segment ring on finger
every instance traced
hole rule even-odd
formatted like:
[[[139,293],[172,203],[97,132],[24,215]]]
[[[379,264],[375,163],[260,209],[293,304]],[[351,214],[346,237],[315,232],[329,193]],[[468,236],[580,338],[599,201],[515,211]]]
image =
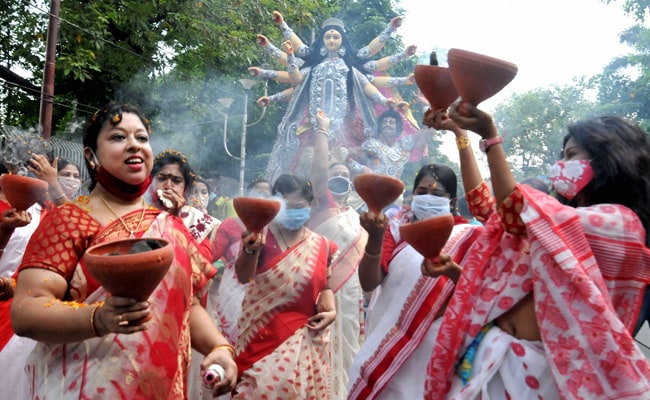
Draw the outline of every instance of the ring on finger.
[[[129,325],[129,321],[128,320],[124,320],[124,317],[121,313],[118,317],[118,326],[125,326]]]

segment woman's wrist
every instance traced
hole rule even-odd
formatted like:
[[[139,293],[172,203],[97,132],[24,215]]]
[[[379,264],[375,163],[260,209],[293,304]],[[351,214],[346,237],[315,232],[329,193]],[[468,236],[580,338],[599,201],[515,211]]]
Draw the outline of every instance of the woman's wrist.
[[[383,250],[382,246],[377,247],[375,246],[366,246],[364,253],[367,258],[374,259],[380,259],[382,255]]]
[[[93,336],[94,337],[100,337],[104,335],[100,334],[98,329],[97,328],[96,318],[98,309],[102,307],[104,303],[96,303],[92,308],[89,318],[90,325],[90,329]]]
[[[462,151],[470,147],[471,143],[470,139],[465,135],[458,135],[456,138],[456,144],[459,151]]]
[[[328,129],[324,129],[319,127],[315,131],[316,134],[322,134],[327,138],[329,139],[330,138],[330,134]]]
[[[223,343],[213,347],[210,351],[210,353],[217,351],[221,351],[225,350],[229,352],[234,360],[235,358],[236,360],[236,352],[235,348],[231,345],[227,343]]]
[[[66,198],[66,196],[65,192],[61,191],[61,193],[57,194],[56,192],[52,191],[50,194],[50,196],[51,200],[55,202],[62,199]]]

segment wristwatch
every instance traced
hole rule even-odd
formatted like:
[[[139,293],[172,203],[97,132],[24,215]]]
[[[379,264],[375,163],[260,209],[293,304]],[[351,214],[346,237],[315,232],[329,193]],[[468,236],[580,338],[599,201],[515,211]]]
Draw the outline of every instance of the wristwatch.
[[[503,138],[500,136],[496,136],[488,139],[483,139],[479,141],[479,147],[482,152],[487,153],[488,149],[493,145],[503,143]]]

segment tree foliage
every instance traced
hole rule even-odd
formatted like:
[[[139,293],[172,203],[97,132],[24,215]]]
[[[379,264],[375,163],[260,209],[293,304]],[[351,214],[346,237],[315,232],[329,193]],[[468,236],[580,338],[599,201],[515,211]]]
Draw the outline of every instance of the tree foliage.
[[[95,1],[81,0],[74,2],[62,1],[56,59],[55,103],[53,119],[54,135],[64,138],[78,138],[80,123],[97,107],[110,100],[134,102],[153,118],[156,149],[175,148],[189,155],[198,169],[221,171],[224,175],[237,176],[239,162],[225,154],[223,147],[224,124],[228,122],[226,142],[233,153],[239,155],[245,107],[249,123],[247,165],[250,178],[261,172],[276,134],[276,128],[285,110],[283,105],[275,104],[264,111],[254,102],[260,95],[280,91],[284,87],[270,81],[266,86],[260,81],[247,93],[237,81],[248,77],[246,68],[254,64],[277,69],[264,51],[255,44],[255,34],[262,33],[278,46],[283,41],[279,30],[271,20],[271,11],[278,9],[297,34],[308,42],[326,17],[336,16],[345,21],[351,41],[360,47],[377,35],[391,18],[402,12],[391,0],[299,0],[290,2],[265,0],[147,0],[115,0]],[[624,10],[637,18],[639,25],[631,27],[621,35],[621,40],[633,49],[633,53],[613,60],[598,76],[578,81],[571,87],[539,89],[515,97],[498,108],[495,117],[506,136],[506,143],[523,175],[543,173],[546,165],[555,159],[566,122],[589,113],[609,113],[629,116],[650,129],[650,73],[650,33],[643,25],[650,1],[625,0]],[[43,0],[0,1],[0,124],[28,127],[37,126],[50,2]],[[437,149],[439,142],[433,140],[430,144],[431,157],[409,166],[408,173],[413,173],[425,162],[449,162]],[[389,41],[380,56],[393,54],[405,46],[398,37]],[[415,60],[398,65],[389,73],[404,77],[413,70]],[[231,97],[234,101],[227,113],[219,101]],[[406,101],[412,100],[414,86],[406,89]],[[421,110],[413,108],[416,121],[421,120]]]
[[[605,67],[604,71],[595,78],[600,86],[598,99],[603,111],[628,117],[635,120],[646,129],[650,131],[650,30],[643,25],[650,12],[650,0],[625,0],[623,4],[623,10],[638,21],[637,25],[632,26],[620,34],[620,41],[633,49],[632,53],[614,59]],[[603,0],[608,4],[614,0]]]
[[[562,148],[562,141],[566,131],[566,126],[572,122],[592,115],[595,111],[594,102],[587,99],[585,95],[590,87],[586,80],[578,80],[571,86],[561,87],[557,86],[547,89],[538,89],[519,95],[514,95],[507,101],[497,106],[494,117],[498,130],[504,138],[504,148],[513,166],[516,178],[521,179],[525,177],[546,175],[548,167],[557,160]]]
[[[260,123],[252,125],[263,113],[254,101],[266,91],[270,94],[281,89],[279,85],[258,83],[247,93],[237,81],[248,77],[247,67],[268,64],[268,56],[255,42],[255,35],[262,32],[278,45],[282,40],[280,31],[271,20],[272,10],[280,10],[295,32],[308,42],[324,18],[336,16],[344,20],[355,43],[366,44],[381,31],[392,17],[398,15],[388,0],[357,1],[305,0],[292,1],[248,0],[193,0],[185,1],[155,0],[147,1],[125,0],[81,1],[73,2],[61,1],[59,15],[60,19],[56,58],[55,103],[53,119],[54,135],[66,138],[78,138],[80,123],[96,108],[109,101],[125,101],[137,104],[152,117],[157,151],[170,146],[191,155],[196,167],[203,169],[218,169],[227,175],[236,176],[239,163],[223,152],[223,130],[227,114],[218,99],[231,98],[235,100],[228,110],[228,146],[234,154],[239,155],[239,141],[243,129],[244,105],[247,109],[249,167],[253,175],[263,167],[275,135],[275,129],[285,111],[280,107],[268,107]],[[21,0],[0,2],[0,51],[3,57],[0,67],[0,124],[33,127],[37,125],[50,2],[43,0]],[[402,43],[391,40],[382,54],[392,54]],[[406,75],[413,67],[406,65],[400,73]]]

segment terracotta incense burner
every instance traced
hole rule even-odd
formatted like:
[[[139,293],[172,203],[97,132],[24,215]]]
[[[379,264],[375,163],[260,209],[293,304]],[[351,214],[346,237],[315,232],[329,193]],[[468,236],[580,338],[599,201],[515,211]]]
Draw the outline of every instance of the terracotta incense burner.
[[[404,189],[404,185],[402,181],[390,176],[372,173],[365,173],[357,176],[354,180],[355,189],[359,195],[365,202],[369,210],[375,214],[381,213],[384,208],[392,203],[400,196]]]
[[[159,284],[169,269],[174,258],[174,248],[167,240],[154,238],[139,238],[111,241],[95,245],[86,250],[84,259],[87,270],[108,292],[115,296],[132,298],[142,301],[147,300]]]
[[[271,222],[279,212],[281,206],[280,202],[276,200],[248,197],[238,197],[233,200],[234,209],[248,231],[256,233],[262,232],[263,228]]]
[[[405,240],[410,245],[427,259],[431,260],[438,256],[446,243],[452,231],[454,224],[454,219],[451,213],[401,225],[399,229],[401,238]]]
[[[35,203],[46,198],[48,187],[47,182],[39,179],[25,176],[12,174],[5,174],[0,177],[0,186],[10,205],[20,211],[26,210]]]
[[[451,78],[450,69],[438,66],[424,65],[416,65],[414,72],[415,82],[422,93],[429,103],[431,110],[446,110],[459,96],[458,92]]]
[[[455,86],[463,101],[476,106],[483,101],[493,96],[500,91],[509,83],[513,80],[518,71],[518,67],[514,64],[506,61],[481,54],[459,49],[451,48],[448,53],[448,61],[451,78]]]

